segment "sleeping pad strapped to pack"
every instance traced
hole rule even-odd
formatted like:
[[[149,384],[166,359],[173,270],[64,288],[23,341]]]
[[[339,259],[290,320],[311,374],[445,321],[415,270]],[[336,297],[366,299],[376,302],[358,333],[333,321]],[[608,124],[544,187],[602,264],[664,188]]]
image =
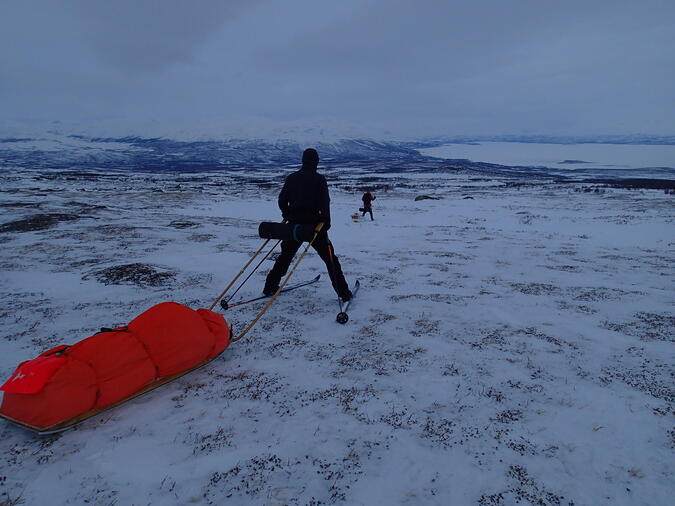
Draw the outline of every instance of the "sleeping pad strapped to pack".
[[[124,400],[153,383],[195,368],[220,354],[228,345],[231,337],[228,325],[221,315],[205,309],[194,310],[174,302],[165,302],[148,309],[124,327],[101,332],[70,346],[62,345],[47,351],[34,359],[20,364],[14,374],[0,389],[5,392],[0,409],[0,415],[37,429],[44,429],[95,410],[99,410]]]
[[[264,239],[291,240],[299,242],[310,242],[314,235],[315,229],[315,225],[311,224],[295,224],[268,222],[262,222],[259,226],[259,236]]]

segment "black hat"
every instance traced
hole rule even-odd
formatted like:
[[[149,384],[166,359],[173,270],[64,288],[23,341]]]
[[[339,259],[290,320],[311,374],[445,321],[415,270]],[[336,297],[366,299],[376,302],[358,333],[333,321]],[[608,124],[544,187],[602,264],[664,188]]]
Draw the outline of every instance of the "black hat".
[[[302,166],[308,166],[317,167],[319,160],[319,156],[317,151],[313,148],[309,148],[304,150],[302,157]]]

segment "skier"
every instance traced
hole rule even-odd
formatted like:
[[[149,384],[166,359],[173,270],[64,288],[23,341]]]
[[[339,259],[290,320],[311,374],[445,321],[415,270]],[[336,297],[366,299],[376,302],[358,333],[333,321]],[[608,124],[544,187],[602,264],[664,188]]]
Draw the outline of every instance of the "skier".
[[[333,287],[342,301],[347,303],[352,297],[352,293],[346,281],[339,261],[335,254],[327,233],[330,226],[330,201],[327,183],[325,177],[317,172],[319,156],[315,149],[309,148],[303,152],[301,168],[287,177],[278,198],[278,205],[282,213],[283,219],[292,224],[316,224],[323,222],[324,226],[312,245],[326,265]],[[281,252],[267,277],[263,292],[266,296],[274,294],[278,288],[282,277],[286,274],[295,254],[302,244],[294,240],[284,240],[281,244]]]
[[[363,194],[362,199],[364,206],[360,209],[362,212],[362,217],[365,216],[366,212],[370,213],[371,221],[374,221],[372,210],[372,201],[377,198],[371,194],[370,191],[367,191]]]

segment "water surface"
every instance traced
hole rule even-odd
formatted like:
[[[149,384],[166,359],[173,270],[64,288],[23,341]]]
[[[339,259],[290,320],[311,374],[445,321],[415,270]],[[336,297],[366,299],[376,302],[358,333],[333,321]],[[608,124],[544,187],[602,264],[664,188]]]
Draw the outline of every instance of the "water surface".
[[[556,144],[505,142],[483,142],[479,144],[449,144],[437,147],[420,149],[421,153],[428,156],[451,159],[466,159],[476,162],[484,162],[512,166],[546,167],[565,170],[588,169],[636,169],[662,167],[675,168],[675,146],[669,145],[584,144]]]

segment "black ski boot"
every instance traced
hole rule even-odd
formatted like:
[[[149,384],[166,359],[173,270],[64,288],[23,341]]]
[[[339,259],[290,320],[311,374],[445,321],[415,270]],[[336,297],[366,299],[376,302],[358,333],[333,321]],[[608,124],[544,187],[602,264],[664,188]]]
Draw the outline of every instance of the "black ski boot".
[[[353,296],[351,290],[347,289],[346,291],[342,292],[339,296],[343,303],[345,303],[351,300]]]

